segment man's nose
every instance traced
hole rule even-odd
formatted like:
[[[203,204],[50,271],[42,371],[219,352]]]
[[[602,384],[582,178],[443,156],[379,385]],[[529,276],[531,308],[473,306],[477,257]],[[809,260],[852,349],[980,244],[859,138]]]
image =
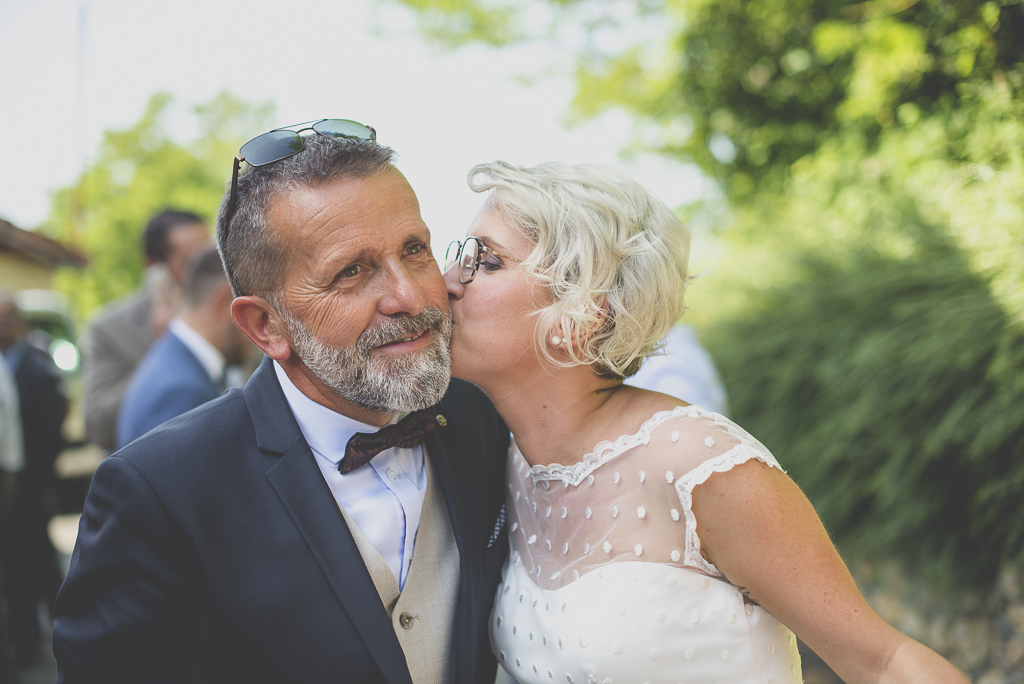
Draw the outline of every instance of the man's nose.
[[[411,272],[401,264],[392,268],[386,281],[386,290],[381,299],[378,307],[381,313],[388,315],[403,314],[416,315],[423,310],[427,302],[427,295],[422,284],[415,273]],[[433,278],[437,278],[435,269]],[[424,277],[420,273],[418,277]]]
[[[459,300],[464,296],[466,286],[459,280],[457,264],[453,264],[443,275],[449,298],[450,299]]]

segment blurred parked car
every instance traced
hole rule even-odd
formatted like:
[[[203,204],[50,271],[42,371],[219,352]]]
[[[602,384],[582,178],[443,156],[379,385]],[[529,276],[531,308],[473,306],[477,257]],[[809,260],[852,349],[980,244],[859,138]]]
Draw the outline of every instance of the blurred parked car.
[[[70,306],[65,294],[52,290],[31,289],[18,291],[15,295],[16,302],[28,326],[27,341],[50,356],[58,368],[69,374],[77,374],[81,366],[81,356],[70,315]]]

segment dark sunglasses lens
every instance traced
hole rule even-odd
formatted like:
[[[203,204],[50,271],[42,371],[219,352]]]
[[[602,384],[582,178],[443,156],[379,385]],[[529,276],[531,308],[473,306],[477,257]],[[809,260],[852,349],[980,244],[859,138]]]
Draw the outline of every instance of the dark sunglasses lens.
[[[302,140],[298,133],[291,131],[272,131],[249,140],[240,150],[240,154],[250,166],[261,166],[284,159],[299,152],[303,149]]]
[[[337,137],[354,139],[371,140],[375,138],[373,131],[368,127],[350,120],[338,119],[328,119],[314,124],[313,130],[322,135]]]

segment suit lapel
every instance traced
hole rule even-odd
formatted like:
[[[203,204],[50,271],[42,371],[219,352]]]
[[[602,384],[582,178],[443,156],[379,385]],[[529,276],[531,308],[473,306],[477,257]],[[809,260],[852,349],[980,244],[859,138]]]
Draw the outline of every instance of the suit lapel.
[[[356,629],[361,639],[388,682],[392,684],[412,684],[401,647],[356,545],[337,505],[293,416],[278,382],[271,361],[266,358],[244,389],[245,397],[257,435],[257,444],[261,450],[282,453],[281,459],[267,471],[267,477]]]
[[[476,610],[474,598],[478,593],[475,586],[480,574],[478,565],[481,561],[478,550],[470,548],[466,525],[472,524],[463,510],[460,493],[471,484],[456,480],[453,465],[453,458],[458,449],[456,426],[450,414],[442,405],[439,412],[446,417],[447,425],[433,430],[425,437],[424,444],[440,484],[452,529],[460,553],[460,600],[454,633],[455,647],[453,652],[452,673],[455,682],[470,682],[473,676],[472,655],[477,651],[476,634],[469,628]]]

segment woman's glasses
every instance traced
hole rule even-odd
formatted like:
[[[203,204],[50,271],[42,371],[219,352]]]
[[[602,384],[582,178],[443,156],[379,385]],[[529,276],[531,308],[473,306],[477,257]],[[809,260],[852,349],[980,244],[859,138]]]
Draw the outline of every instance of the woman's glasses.
[[[240,164],[243,160],[252,167],[259,167],[280,161],[299,153],[304,149],[303,137],[299,133],[309,130],[328,137],[375,141],[376,137],[375,129],[351,120],[339,119],[322,119],[279,128],[253,138],[242,146],[234,162],[227,218],[225,225],[228,229],[235,210],[236,193]]]
[[[485,253],[493,254],[517,263],[523,263],[522,260],[500,253],[482,244],[479,238],[471,236],[462,241],[452,241],[449,245],[446,252],[445,272],[457,265],[460,283],[466,284],[471,283],[474,278]]]

